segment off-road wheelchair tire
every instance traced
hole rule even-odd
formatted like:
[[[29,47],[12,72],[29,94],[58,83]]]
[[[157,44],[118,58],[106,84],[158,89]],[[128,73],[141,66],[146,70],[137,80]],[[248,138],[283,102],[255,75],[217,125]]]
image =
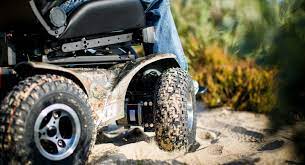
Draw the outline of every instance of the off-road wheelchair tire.
[[[4,164],[56,164],[84,164],[88,158],[88,156],[95,143],[96,134],[95,119],[94,114],[87,101],[87,97],[83,90],[70,80],[64,77],[55,75],[37,75],[29,77],[22,81],[7,95],[2,104],[0,114],[0,149],[2,160]]]
[[[170,152],[180,150],[188,152],[191,147],[196,143],[195,136],[196,138],[196,123],[195,98],[194,89],[191,77],[186,72],[179,68],[172,68],[167,70],[162,74],[157,83],[155,91],[155,115],[154,113],[155,121],[155,132],[156,136],[155,139],[160,149]]]

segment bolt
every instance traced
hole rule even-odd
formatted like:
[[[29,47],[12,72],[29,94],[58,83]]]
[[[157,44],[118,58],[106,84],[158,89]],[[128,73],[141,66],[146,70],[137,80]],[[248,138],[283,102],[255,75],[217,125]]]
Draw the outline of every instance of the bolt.
[[[144,106],[147,106],[149,104],[146,102],[144,102]]]
[[[62,140],[58,140],[58,146],[62,148],[66,147],[65,146],[65,142]]]
[[[59,116],[59,114],[57,112],[53,112],[53,116],[54,118],[58,118]]]
[[[150,126],[152,129],[154,126],[154,124],[151,123]]]
[[[148,127],[149,127],[149,124],[147,123],[143,126]]]
[[[151,102],[149,102],[149,106],[153,106],[153,103]]]

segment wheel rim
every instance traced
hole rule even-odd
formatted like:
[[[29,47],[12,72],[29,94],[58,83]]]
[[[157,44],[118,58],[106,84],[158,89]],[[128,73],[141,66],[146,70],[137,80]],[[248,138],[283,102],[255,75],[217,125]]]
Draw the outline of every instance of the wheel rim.
[[[193,106],[193,97],[192,92],[190,92],[187,99],[187,122],[188,130],[191,132],[193,128],[194,113]]]
[[[75,111],[70,107],[64,104],[53,104],[42,110],[37,119],[35,123],[34,130],[34,140],[37,147],[40,153],[45,157],[50,160],[56,161],[65,159],[73,153],[77,146],[79,141],[81,132],[80,123],[79,119]]]

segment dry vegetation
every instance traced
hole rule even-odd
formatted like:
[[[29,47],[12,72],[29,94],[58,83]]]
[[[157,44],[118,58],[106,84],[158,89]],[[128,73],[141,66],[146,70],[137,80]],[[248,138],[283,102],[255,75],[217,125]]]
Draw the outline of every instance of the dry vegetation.
[[[264,69],[259,66],[251,59],[242,60],[224,53],[223,49],[215,44],[208,47],[201,54],[196,63],[192,68],[192,72],[194,79],[198,80],[200,84],[205,84],[208,88],[208,93],[201,96],[204,101],[209,107],[226,106],[234,108],[238,110],[250,110],[256,112],[269,112],[273,107],[275,103],[275,96],[273,93],[275,70]]]
[[[207,94],[201,97],[209,107],[228,106],[235,110],[245,110],[266,113],[271,111],[275,108],[277,93],[277,76],[278,68],[273,65],[266,66],[265,64],[271,53],[274,48],[274,41],[279,29],[285,24],[289,17],[289,11],[297,1],[293,2],[292,1],[280,3],[276,0],[251,1],[237,0],[177,0],[173,5],[172,9],[185,51],[189,61],[190,67],[190,71],[194,78],[209,89]]]

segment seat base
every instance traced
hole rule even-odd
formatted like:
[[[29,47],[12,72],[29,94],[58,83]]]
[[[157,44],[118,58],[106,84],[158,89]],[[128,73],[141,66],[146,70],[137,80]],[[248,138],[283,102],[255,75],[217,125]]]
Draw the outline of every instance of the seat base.
[[[120,31],[134,29],[139,29],[145,27],[145,16],[144,9],[140,0],[93,0],[95,1],[90,1],[82,5],[82,6],[72,13],[68,20],[68,24],[65,31],[61,34],[60,39],[64,39],[81,37],[90,36],[98,34],[108,33],[116,31]]]

